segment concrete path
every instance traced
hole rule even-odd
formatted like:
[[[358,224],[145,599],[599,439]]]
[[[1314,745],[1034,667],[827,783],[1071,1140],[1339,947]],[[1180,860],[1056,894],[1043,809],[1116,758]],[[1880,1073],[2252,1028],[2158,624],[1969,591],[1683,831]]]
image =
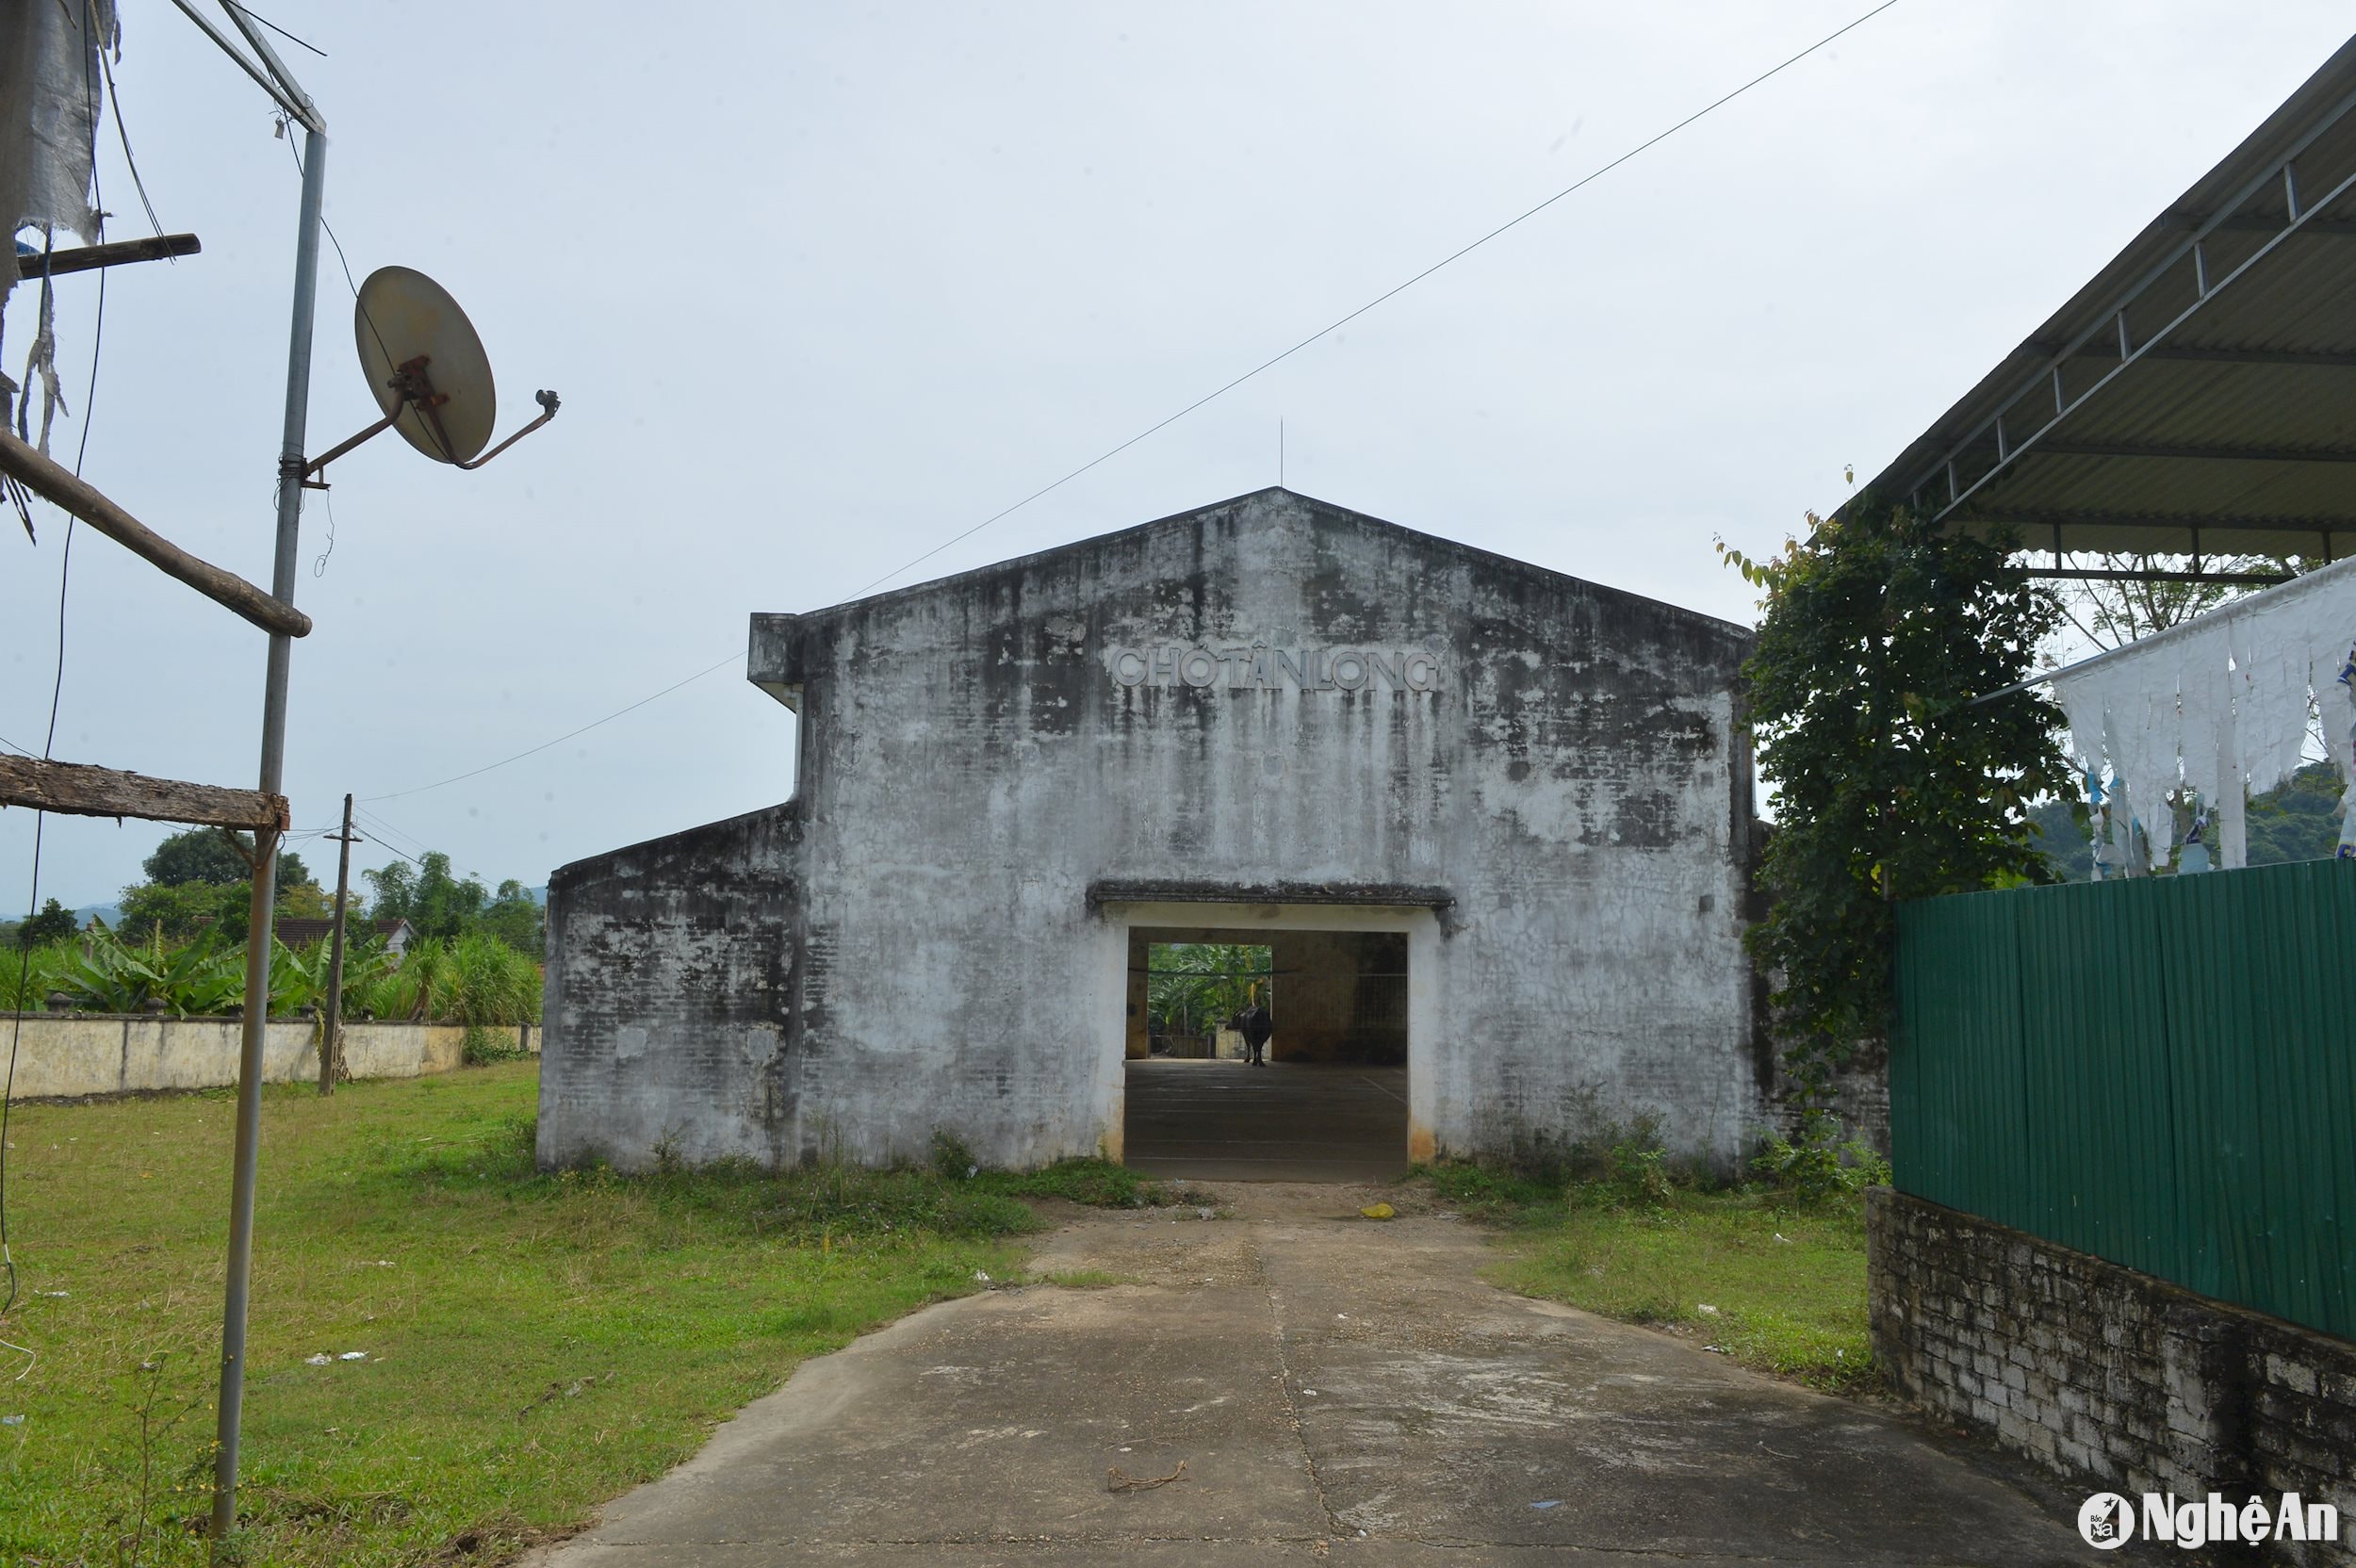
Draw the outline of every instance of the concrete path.
[[[1408,1111],[1406,1068],[1281,1062],[1257,1067],[1230,1060],[1163,1059],[1132,1060],[1126,1064],[1124,1163],[1142,1171],[1205,1181],[1380,1182],[1398,1177],[1407,1169]]]
[[[1001,1290],[929,1309],[801,1368],[783,1390],[746,1408],[689,1464],[612,1504],[599,1526],[539,1559],[553,1568],[775,1564],[1238,1564],[1320,1560],[1366,1564],[2032,1564],[2098,1560],[2074,1532],[2075,1498],[1894,1416],[1754,1376],[1673,1338],[1503,1294],[1477,1282],[1491,1254],[1475,1228],[1428,1212],[1382,1224],[1356,1216],[1373,1189],[1266,1184],[1227,1188],[1234,1218],[1081,1214],[1044,1241],[1039,1271],[1106,1270],[1137,1282],[1092,1290],[1039,1286]],[[1156,1488],[1117,1492],[1107,1482],[1175,1476]]]

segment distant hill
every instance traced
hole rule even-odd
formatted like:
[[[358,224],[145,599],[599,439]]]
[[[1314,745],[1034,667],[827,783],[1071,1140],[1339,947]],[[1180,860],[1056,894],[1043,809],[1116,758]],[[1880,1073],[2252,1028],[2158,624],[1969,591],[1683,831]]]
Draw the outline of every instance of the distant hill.
[[[2340,780],[2332,762],[2307,763],[2273,790],[2250,796],[2246,818],[2249,865],[2257,866],[2331,858],[2336,853],[2339,824],[2334,814],[2340,795]],[[2031,808],[2039,848],[2055,874],[2065,881],[2085,881],[2091,876],[2091,846],[2086,833],[2075,825],[2070,804],[2053,799]]]
[[[119,906],[107,904],[77,907],[74,911],[77,926],[86,929],[93,917],[103,921],[110,929],[121,925],[122,912]]]

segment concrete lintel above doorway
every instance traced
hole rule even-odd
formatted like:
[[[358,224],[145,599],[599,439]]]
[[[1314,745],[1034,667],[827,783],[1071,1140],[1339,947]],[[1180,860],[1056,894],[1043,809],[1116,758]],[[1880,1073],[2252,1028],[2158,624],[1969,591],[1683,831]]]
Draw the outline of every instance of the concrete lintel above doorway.
[[[1301,883],[1242,884],[1172,879],[1098,879],[1088,886],[1088,905],[1093,910],[1111,905],[1152,904],[1215,904],[1232,906],[1270,906],[1296,905],[1446,910],[1456,906],[1455,894],[1444,888],[1387,883]]]

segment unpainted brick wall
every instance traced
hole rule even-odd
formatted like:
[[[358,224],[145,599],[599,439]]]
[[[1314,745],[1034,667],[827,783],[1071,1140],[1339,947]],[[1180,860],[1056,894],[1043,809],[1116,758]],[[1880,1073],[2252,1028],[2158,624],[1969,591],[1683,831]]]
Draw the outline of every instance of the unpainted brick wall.
[[[1875,1354],[1897,1386],[1933,1412],[2057,1471],[2132,1495],[2150,1491],[2191,1497],[2290,1492],[2339,1508],[2345,1531],[2356,1523],[2356,1345],[2193,1293],[2148,1275],[1886,1187],[1868,1193],[1870,1315]],[[2279,1544],[2277,1560],[2302,1563],[2356,1561],[2356,1552]]]

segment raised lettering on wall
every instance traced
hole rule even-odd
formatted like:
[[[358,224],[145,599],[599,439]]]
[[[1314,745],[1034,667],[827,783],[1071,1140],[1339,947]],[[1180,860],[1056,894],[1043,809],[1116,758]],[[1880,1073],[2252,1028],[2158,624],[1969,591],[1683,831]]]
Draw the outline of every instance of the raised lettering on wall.
[[[1220,686],[1233,690],[1290,688],[1303,692],[1402,690],[1420,693],[1435,690],[1441,671],[1435,656],[1421,649],[1274,648],[1256,643],[1251,646],[1173,645],[1110,648],[1104,665],[1116,685],[1130,688],[1148,686],[1200,689]]]

